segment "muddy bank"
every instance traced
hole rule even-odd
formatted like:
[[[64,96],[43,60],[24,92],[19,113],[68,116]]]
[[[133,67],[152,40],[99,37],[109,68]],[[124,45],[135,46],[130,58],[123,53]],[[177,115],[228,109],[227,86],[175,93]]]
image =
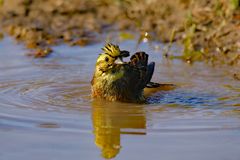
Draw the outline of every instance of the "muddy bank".
[[[131,1],[127,0],[120,1],[98,0],[67,0],[46,1],[36,0],[5,0],[1,1],[0,18],[1,24],[3,31],[13,36],[18,40],[23,41],[28,48],[35,48],[38,50],[32,54],[38,57],[43,57],[51,53],[50,46],[61,43],[67,43],[70,45],[78,45],[82,46],[97,42],[102,40],[101,34],[111,31],[133,31],[140,35],[140,39],[148,33],[146,38],[153,40],[158,40],[164,42],[180,42],[184,47],[183,53],[178,57],[174,57],[166,51],[165,56],[171,58],[180,58],[189,63],[199,60],[205,60],[209,63],[216,65],[220,64],[235,65],[240,65],[240,19],[239,0],[233,0],[229,1],[225,0],[200,0],[196,1],[186,0],[172,0],[168,1],[158,0],[135,0]]]

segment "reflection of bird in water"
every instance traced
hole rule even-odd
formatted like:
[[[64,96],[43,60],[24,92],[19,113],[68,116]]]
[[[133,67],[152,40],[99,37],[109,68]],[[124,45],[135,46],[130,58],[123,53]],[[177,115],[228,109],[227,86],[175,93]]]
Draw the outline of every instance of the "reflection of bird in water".
[[[120,134],[145,134],[146,123],[146,119],[144,111],[142,106],[121,106],[111,103],[111,104],[106,102],[100,101],[94,101],[93,104],[92,118],[95,138],[95,144],[100,148],[102,153],[102,157],[109,159],[115,157],[119,152],[121,148],[121,144],[120,140],[121,138]],[[132,129],[129,132],[128,129]]]
[[[129,62],[123,62],[122,58],[130,56],[128,51],[121,51],[117,45],[107,44],[103,49],[103,53],[99,55],[97,59],[95,71],[93,78],[91,82],[92,86],[92,96],[105,99],[111,101],[139,102],[144,102],[145,98],[143,94],[144,87],[159,87],[160,84],[156,83],[150,82],[154,71],[155,64],[154,62],[148,63],[148,55],[144,52],[137,52],[131,57]],[[117,63],[117,59],[121,61],[121,63]]]

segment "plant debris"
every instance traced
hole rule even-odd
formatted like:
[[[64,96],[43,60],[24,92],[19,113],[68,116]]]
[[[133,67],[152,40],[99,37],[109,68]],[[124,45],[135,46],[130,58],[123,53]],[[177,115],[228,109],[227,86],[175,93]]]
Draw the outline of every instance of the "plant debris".
[[[0,32],[0,39],[1,41],[4,37],[4,34]]]

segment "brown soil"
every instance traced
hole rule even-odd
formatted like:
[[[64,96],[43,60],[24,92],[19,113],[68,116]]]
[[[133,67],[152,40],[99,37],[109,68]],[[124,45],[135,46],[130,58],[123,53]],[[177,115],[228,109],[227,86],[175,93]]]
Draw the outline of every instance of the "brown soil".
[[[71,45],[78,45],[82,46],[100,41],[100,36],[103,32],[114,31],[133,31],[145,37],[145,33],[149,33],[147,38],[164,42],[171,42],[176,41],[181,43],[185,47],[182,55],[178,57],[191,63],[197,60],[205,60],[213,64],[240,66],[240,13],[239,0],[211,0],[168,0],[118,0],[114,1],[108,0],[44,0],[1,0],[0,15],[1,26],[3,30],[20,41],[24,42],[27,47],[36,49],[36,53],[30,54],[36,57],[44,57],[51,52],[50,46],[61,43],[67,43]],[[170,57],[166,51],[166,57]]]

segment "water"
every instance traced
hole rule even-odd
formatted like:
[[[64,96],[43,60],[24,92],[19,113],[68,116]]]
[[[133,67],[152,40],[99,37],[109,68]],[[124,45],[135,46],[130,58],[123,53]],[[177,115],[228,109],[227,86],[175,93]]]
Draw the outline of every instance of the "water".
[[[160,51],[155,51],[145,43],[139,46],[139,50],[143,50],[150,54],[150,60],[157,62],[153,80],[157,82],[175,84],[177,88],[166,87],[162,90],[148,91],[148,103],[143,105],[114,102],[109,102],[91,99],[90,92],[90,83],[96,59],[101,50],[103,43],[93,45],[82,48],[76,47],[69,47],[64,45],[55,47],[54,52],[50,57],[43,59],[33,59],[25,55],[28,51],[22,46],[13,42],[9,38],[5,38],[0,44],[0,160],[29,159],[55,159],[59,160],[70,159],[102,159],[106,158],[125,159],[154,159],[177,160],[181,159],[188,160],[214,160],[238,160],[240,156],[240,88],[239,81],[236,81],[229,76],[229,68],[210,68],[204,64],[198,63],[192,66],[178,61],[169,61],[162,59]],[[134,52],[136,44],[133,40],[120,43],[121,48]],[[174,50],[180,50],[175,46]]]

